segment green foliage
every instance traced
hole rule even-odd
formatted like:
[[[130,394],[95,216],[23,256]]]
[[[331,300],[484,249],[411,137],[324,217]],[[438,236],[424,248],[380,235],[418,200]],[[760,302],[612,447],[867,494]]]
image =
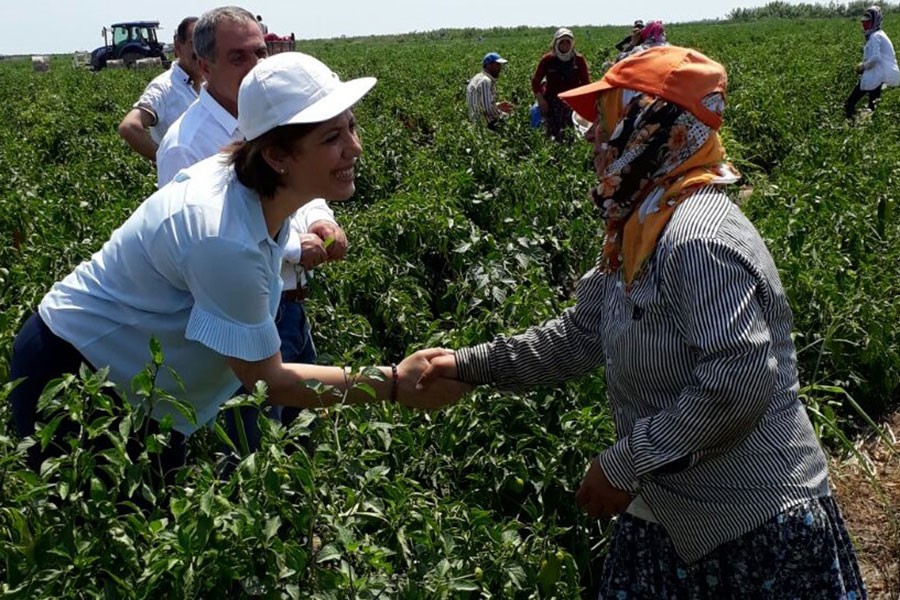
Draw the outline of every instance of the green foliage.
[[[170,434],[148,434],[141,410],[120,415],[109,405],[103,373],[64,378],[47,390],[45,405],[76,420],[69,453],[34,474],[24,466],[27,447],[48,441],[56,420],[51,419],[32,440],[19,441],[10,434],[6,385],[0,395],[0,594],[13,598],[117,597],[414,598],[575,598],[593,587],[606,548],[607,524],[592,522],[574,507],[574,492],[591,457],[614,440],[601,372],[563,386],[512,396],[479,389],[458,406],[433,414],[412,413],[393,406],[342,407],[301,417],[288,431],[263,418],[264,450],[253,454],[223,443],[220,428],[205,428],[189,440],[189,465],[163,482],[156,461]],[[594,177],[586,144],[556,145],[527,125],[531,70],[550,41],[552,29],[444,30],[407,36],[301,42],[300,49],[317,56],[345,77],[377,75],[380,83],[356,110],[364,147],[354,200],[334,208],[352,243],[348,260],[318,269],[308,306],[322,362],[368,365],[396,360],[418,347],[471,345],[550,319],[570,303],[574,282],[596,260],[602,227],[587,196]],[[898,297],[893,268],[900,260],[900,229],[894,208],[900,150],[900,97],[888,91],[877,113],[847,125],[841,111],[863,43],[858,26],[846,19],[669,26],[670,40],[699,48],[729,68],[730,92],[723,139],[754,191],[743,207],[770,245],[791,301],[804,396],[823,441],[841,447],[853,423],[896,402],[900,370]],[[0,63],[0,229],[10,236],[0,246],[0,378],[6,379],[14,334],[51,284],[89,256],[155,187],[154,170],[120,141],[114,128],[146,83],[146,71],[73,71],[66,60],[56,59],[49,73],[33,73],[24,62]],[[519,107],[501,132],[480,131],[465,120],[464,85],[488,50],[500,50],[510,59],[497,88]],[[596,70],[623,33],[619,28],[575,28],[579,47]],[[165,349],[153,348],[154,361],[133,383],[148,401],[165,401],[153,384]],[[263,389],[226,405],[262,403]],[[98,439],[110,448],[96,455],[87,448]],[[129,435],[142,441],[129,451]]]
[[[741,22],[755,21],[761,19],[829,18],[844,17],[858,18],[873,3],[866,0],[857,0],[846,4],[840,4],[832,1],[827,4],[791,3],[780,1],[769,2],[765,6],[749,8],[737,8],[732,10],[727,17],[729,20]],[[900,12],[900,5],[887,3],[876,3],[881,7],[883,12]]]

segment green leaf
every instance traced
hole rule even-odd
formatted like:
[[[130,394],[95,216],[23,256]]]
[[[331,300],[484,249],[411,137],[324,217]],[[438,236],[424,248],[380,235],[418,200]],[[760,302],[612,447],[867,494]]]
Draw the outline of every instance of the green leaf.
[[[320,564],[326,562],[341,559],[342,554],[335,544],[327,544],[321,548],[316,557],[316,563]]]
[[[281,525],[281,519],[277,516],[273,516],[266,520],[265,529],[264,527],[265,540],[268,541],[276,535]]]

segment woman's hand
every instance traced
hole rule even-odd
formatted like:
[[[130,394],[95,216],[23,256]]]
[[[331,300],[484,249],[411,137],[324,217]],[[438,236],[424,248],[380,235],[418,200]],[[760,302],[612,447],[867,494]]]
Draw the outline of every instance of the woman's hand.
[[[455,360],[452,349],[433,348],[416,352],[405,359],[398,366],[398,401],[408,407],[432,410],[442,408],[457,401],[470,391],[472,386],[456,380]],[[425,372],[432,373],[426,380],[427,385],[419,385]],[[432,368],[435,364],[439,365],[437,369]],[[452,363],[452,371],[447,369]]]
[[[591,463],[575,497],[577,504],[583,508],[593,518],[608,517],[625,512],[632,499],[632,493],[613,487],[601,468],[599,460],[595,459]]]
[[[458,374],[455,353],[451,350],[444,353],[435,355],[430,357],[429,364],[419,377],[417,389],[423,390],[430,386],[433,382],[442,379],[450,379],[454,380],[458,379]]]

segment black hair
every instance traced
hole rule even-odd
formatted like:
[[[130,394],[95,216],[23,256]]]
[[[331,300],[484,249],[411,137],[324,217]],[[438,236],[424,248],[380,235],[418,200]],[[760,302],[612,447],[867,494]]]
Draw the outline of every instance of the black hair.
[[[193,16],[189,16],[184,18],[179,24],[176,30],[175,39],[180,43],[184,43],[188,41],[187,36],[188,28],[198,20],[198,17]]]

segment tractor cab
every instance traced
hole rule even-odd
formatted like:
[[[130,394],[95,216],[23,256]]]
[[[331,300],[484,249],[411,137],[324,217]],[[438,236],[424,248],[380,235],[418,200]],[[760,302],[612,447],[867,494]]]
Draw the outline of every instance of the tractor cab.
[[[157,30],[160,22],[152,21],[137,21],[117,23],[103,29],[104,46],[93,51],[91,57],[91,66],[95,71],[104,68],[109,60],[122,60],[127,67],[132,67],[137,60],[143,58],[158,57],[165,60],[164,45],[157,40]]]

